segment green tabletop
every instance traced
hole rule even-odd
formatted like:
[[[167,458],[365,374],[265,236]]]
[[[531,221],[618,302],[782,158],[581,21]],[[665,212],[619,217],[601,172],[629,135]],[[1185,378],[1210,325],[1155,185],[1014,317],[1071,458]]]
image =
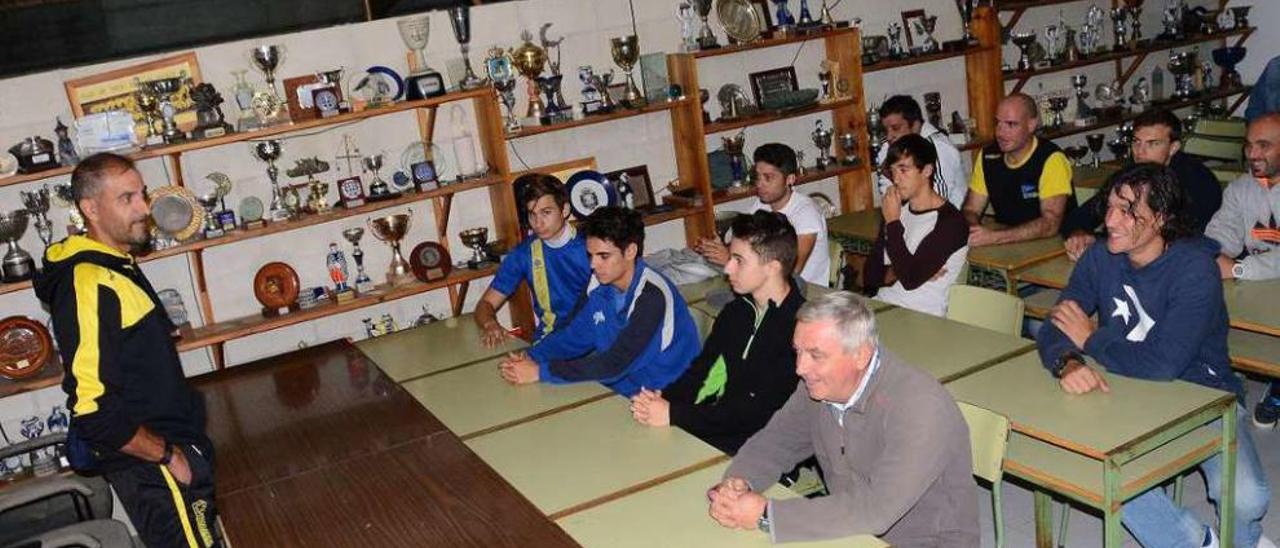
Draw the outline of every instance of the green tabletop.
[[[474,436],[567,409],[609,395],[611,391],[598,383],[588,382],[565,385],[535,384],[514,386],[501,379],[497,366],[503,358],[499,357],[405,382],[402,386],[447,427],[464,440]]]
[[[881,344],[906,362],[926,370],[941,382],[946,383],[1035,348],[1033,341],[903,308],[894,308],[876,314],[877,330]]]
[[[1088,165],[1073,168],[1073,182],[1074,186],[1098,189],[1102,188],[1109,177],[1121,169],[1120,165],[1108,162],[1102,164],[1097,168]]]
[[[1013,272],[1018,271],[1065,253],[1062,238],[1054,237],[1015,243],[976,247],[970,247],[968,254],[970,265]]]
[[[475,324],[470,313],[360,342],[355,345],[373,360],[392,379],[399,382],[497,356],[526,347],[527,343],[517,338],[511,338],[504,344],[492,349],[484,347],[480,341],[480,330]]]
[[[727,458],[724,454],[678,428],[655,428],[637,424],[629,413],[627,400],[619,395],[468,440],[467,445],[538,508],[554,519],[613,496],[676,477]]]
[[[645,548],[659,546],[683,546],[704,548],[733,547],[771,547],[768,535],[762,532],[727,529],[716,523],[708,514],[707,489],[719,482],[729,464],[721,463],[557,520],[557,524],[586,548]],[[810,547],[878,548],[889,546],[873,536],[858,536],[831,541],[787,544],[787,546]],[[769,497],[777,499],[794,498],[798,495],[776,484],[764,494]]]
[[[1254,281],[1229,280],[1224,283],[1224,294],[1233,327],[1274,336],[1280,336],[1280,280]]]
[[[828,234],[842,241],[849,240],[859,240],[873,243],[877,236],[882,218],[880,209],[874,208],[861,211],[847,213],[833,217],[827,220]]]
[[[1056,289],[1065,288],[1076,263],[1064,254],[1036,264],[1018,272],[1015,276],[1019,281]]]

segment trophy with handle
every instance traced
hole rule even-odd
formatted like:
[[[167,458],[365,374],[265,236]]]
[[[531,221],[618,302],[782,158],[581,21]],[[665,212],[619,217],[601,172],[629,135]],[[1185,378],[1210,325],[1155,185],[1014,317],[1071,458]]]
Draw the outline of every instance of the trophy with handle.
[[[357,270],[357,274],[354,283],[357,292],[362,294],[373,289],[374,285],[371,279],[365,270],[363,263],[364,253],[360,247],[359,243],[364,233],[364,228],[360,227],[353,227],[344,230],[342,234],[345,239],[353,245],[353,249],[352,256],[356,264]]]
[[[515,100],[514,91],[516,84],[515,74],[512,69],[513,65],[511,56],[501,48],[496,47],[489,50],[489,54],[485,62],[486,72],[493,84],[504,107],[506,107],[505,130],[509,135],[519,132],[522,126],[514,112]]]
[[[392,257],[387,271],[386,278],[388,285],[393,286],[405,285],[414,279],[410,265],[402,255],[400,244],[410,228],[413,212],[410,208],[407,213],[394,214],[367,220],[368,227],[376,238],[392,247]]]
[[[40,239],[46,248],[52,243],[52,221],[48,218],[47,213],[50,208],[50,191],[47,185],[35,191],[21,191],[20,195],[24,206],[30,215],[34,217],[33,224]]]
[[[638,36],[633,34],[623,37],[616,37],[611,39],[611,52],[613,60],[626,74],[626,84],[623,102],[628,108],[638,108],[644,105],[645,97],[639,90],[633,75],[633,71],[639,59],[639,51]]]
[[[287,220],[290,216],[288,210],[284,207],[282,193],[278,181],[279,170],[274,163],[282,156],[281,141],[273,140],[260,141],[253,144],[253,154],[258,160],[268,163],[267,173],[272,186],[272,196],[269,213],[271,221]]]
[[[539,94],[539,86],[537,82],[547,62],[547,55],[545,50],[532,42],[533,37],[530,32],[524,31],[521,36],[523,43],[509,53],[515,68],[527,81],[528,104],[525,117],[539,120],[545,116],[545,106]]]

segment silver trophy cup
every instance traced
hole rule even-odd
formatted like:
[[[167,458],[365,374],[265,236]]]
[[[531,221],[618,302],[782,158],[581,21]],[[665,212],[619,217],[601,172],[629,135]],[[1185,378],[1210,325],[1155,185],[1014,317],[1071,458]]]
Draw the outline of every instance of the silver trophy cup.
[[[32,256],[20,247],[18,242],[24,234],[28,224],[29,217],[25,208],[7,212],[0,211],[0,239],[8,242],[8,250],[0,262],[0,281],[11,283],[29,280],[35,273],[35,264]]]

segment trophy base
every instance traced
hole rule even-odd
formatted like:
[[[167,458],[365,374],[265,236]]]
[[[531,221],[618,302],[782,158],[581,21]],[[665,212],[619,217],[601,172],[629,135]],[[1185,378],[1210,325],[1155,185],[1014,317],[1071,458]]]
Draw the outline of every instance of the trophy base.
[[[165,141],[163,137],[159,135],[150,135],[146,137],[144,142],[144,146],[148,147],[153,146],[159,146],[165,144]]]
[[[571,110],[556,111],[546,110],[539,120],[540,125],[551,125],[573,121],[573,114]]]
[[[270,221],[286,221],[292,219],[292,215],[287,209],[280,209],[270,210]]]
[[[241,230],[253,230],[263,228],[267,225],[267,221],[260,219],[256,220],[243,222],[241,225]]]
[[[200,140],[224,136],[234,131],[230,124],[224,123],[216,125],[193,129],[191,136],[193,140]]]
[[[13,257],[6,257],[0,270],[0,281],[7,283],[11,283],[25,281],[34,277],[36,270],[34,260],[28,255],[24,254]]]
[[[333,300],[337,304],[344,304],[350,302],[356,298],[356,292],[350,288],[331,292]]]
[[[205,239],[212,239],[224,236],[226,234],[222,228],[218,228],[213,230],[206,229],[203,233]]]
[[[355,289],[358,294],[363,295],[372,292],[375,288],[372,280],[367,277],[363,279],[358,279],[355,283]]]
[[[406,100],[419,100],[444,95],[447,91],[442,74],[435,71],[427,71],[419,74],[412,75],[405,79],[406,94],[405,96]]]

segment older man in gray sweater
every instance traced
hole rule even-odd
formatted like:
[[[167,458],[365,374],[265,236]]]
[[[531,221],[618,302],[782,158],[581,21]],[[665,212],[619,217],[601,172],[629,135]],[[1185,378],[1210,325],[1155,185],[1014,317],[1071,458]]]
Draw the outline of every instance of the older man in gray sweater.
[[[978,547],[978,494],[973,478],[967,425],[949,393],[928,373],[907,364],[877,345],[874,315],[860,296],[838,291],[810,301],[799,310],[793,342],[797,352],[797,373],[805,381],[759,433],[750,438],[736,455],[722,482],[709,490],[711,516],[726,527],[764,530],[776,542],[822,540],[863,534],[879,536],[896,547]],[[759,494],[772,485],[778,477],[809,455],[815,453],[824,472],[830,495],[812,499],[769,500]]]

